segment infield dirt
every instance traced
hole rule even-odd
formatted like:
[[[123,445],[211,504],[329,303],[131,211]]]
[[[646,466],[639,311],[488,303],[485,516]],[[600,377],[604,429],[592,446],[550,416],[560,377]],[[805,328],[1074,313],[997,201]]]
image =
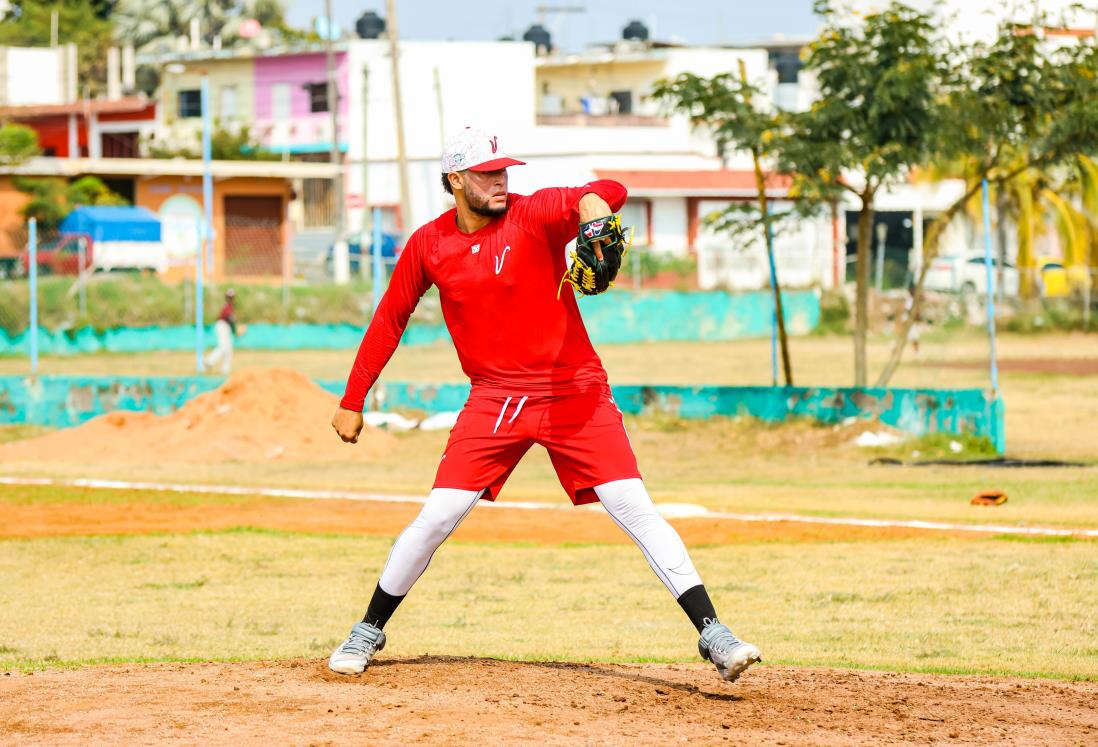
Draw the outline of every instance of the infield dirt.
[[[758,666],[730,685],[704,665],[625,665],[522,662],[425,656],[412,659],[379,661],[362,676],[345,677],[328,672],[322,661],[101,666],[0,676],[0,734],[7,740],[58,745],[96,743],[143,744],[173,742],[234,745],[283,744],[671,744],[889,744],[902,743],[1086,745],[1098,738],[1098,684],[980,677],[944,677],[864,671]]]
[[[392,449],[394,436],[378,429],[366,429],[360,439],[365,447],[352,451],[332,448],[339,443],[328,424],[339,400],[297,371],[279,368],[249,368],[233,374],[221,387],[196,397],[172,414],[161,416],[146,412],[115,411],[96,418],[78,427],[59,430],[46,435],[0,446],[0,462],[47,461],[62,459],[70,462],[143,464],[167,460],[181,463],[266,462],[290,460],[350,460],[367,455],[384,455]]]

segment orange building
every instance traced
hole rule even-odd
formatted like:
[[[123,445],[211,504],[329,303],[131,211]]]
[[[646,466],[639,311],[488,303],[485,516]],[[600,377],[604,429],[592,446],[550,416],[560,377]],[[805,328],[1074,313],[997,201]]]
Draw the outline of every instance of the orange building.
[[[0,173],[0,255],[18,253],[24,247],[18,237],[26,224],[20,212],[28,198],[14,187],[13,176],[56,177],[72,180],[87,175],[95,175],[139,206],[148,208],[159,216],[170,265],[163,279],[177,280],[194,275],[195,253],[204,219],[201,161],[178,159],[65,159],[41,157]],[[215,161],[210,164],[213,178],[213,212],[212,272],[206,276],[214,280],[273,277],[291,272],[289,248],[293,232],[288,209],[297,196],[295,185],[304,179],[330,179],[339,172],[330,163],[238,161]]]

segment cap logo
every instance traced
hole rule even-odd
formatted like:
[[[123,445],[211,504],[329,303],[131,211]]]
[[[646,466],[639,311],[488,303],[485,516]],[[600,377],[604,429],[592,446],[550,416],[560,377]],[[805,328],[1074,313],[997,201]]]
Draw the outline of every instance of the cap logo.
[[[494,135],[490,141],[489,140],[492,152],[494,155],[497,151],[498,144],[497,143],[497,137]]]

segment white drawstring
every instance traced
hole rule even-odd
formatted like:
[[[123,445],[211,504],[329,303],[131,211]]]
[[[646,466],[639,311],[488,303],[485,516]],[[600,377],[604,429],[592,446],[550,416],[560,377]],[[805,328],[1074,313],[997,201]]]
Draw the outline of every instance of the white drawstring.
[[[509,419],[508,423],[512,423],[518,416],[520,412],[528,398],[527,396],[523,396],[520,400],[515,411],[510,419]]]
[[[513,398],[513,397],[508,396],[505,401],[493,429],[493,434],[496,434],[505,414],[506,410]],[[514,422],[518,416],[529,396],[523,396],[519,401],[515,410],[508,422],[509,424]]]
[[[513,397],[507,397],[501,410],[496,422],[493,430],[493,434],[497,433],[498,428],[502,421],[507,407],[511,401]]]

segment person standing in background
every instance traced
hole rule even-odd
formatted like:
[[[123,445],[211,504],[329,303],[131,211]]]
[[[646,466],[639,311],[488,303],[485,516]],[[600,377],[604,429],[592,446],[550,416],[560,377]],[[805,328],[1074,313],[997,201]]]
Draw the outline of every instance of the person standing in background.
[[[225,303],[220,312],[214,327],[216,339],[216,347],[206,355],[204,362],[207,370],[212,368],[220,363],[220,372],[224,375],[228,375],[231,371],[234,342],[234,338],[246,330],[246,326],[242,325],[238,328],[235,313],[234,303],[236,294],[234,288],[229,288],[225,295]]]

